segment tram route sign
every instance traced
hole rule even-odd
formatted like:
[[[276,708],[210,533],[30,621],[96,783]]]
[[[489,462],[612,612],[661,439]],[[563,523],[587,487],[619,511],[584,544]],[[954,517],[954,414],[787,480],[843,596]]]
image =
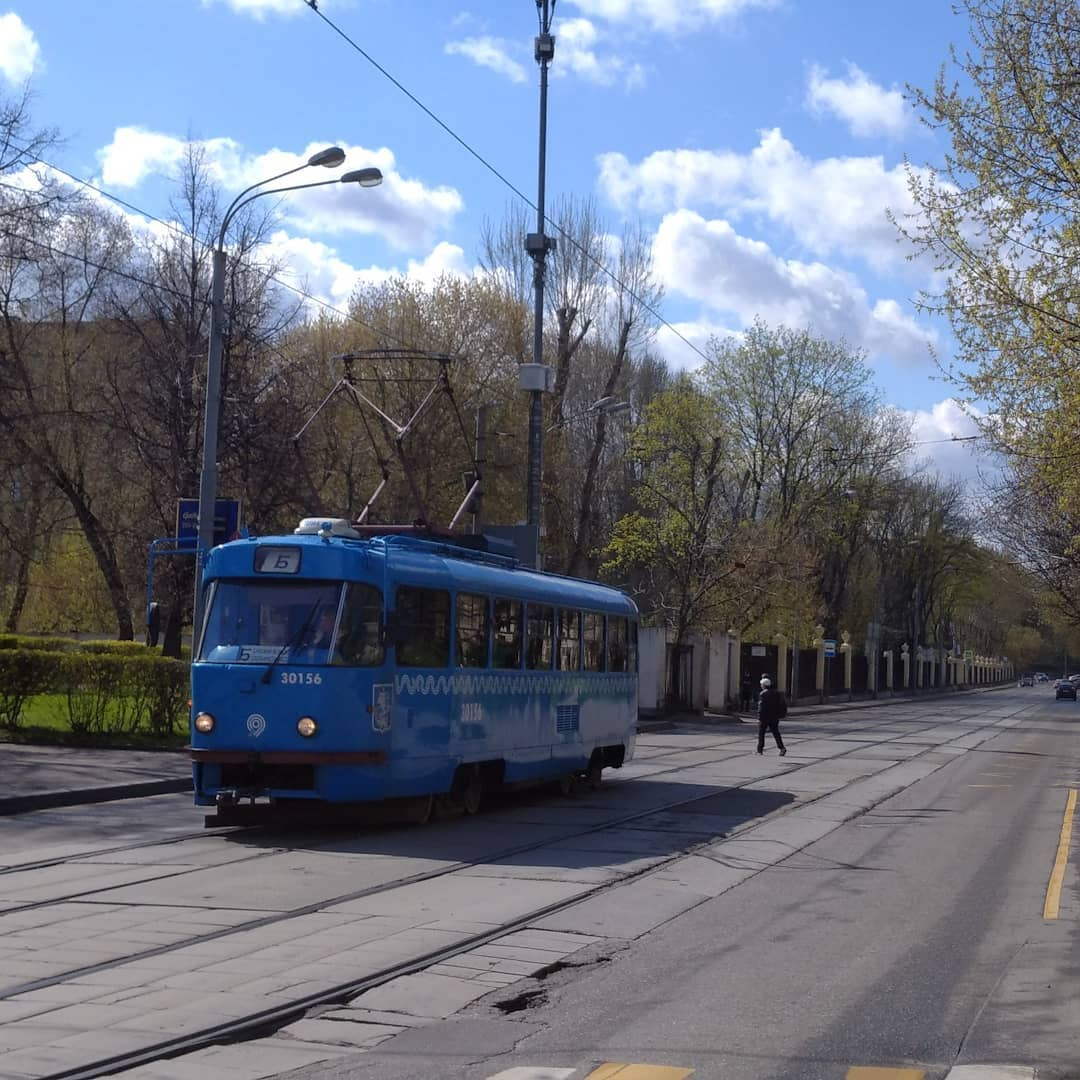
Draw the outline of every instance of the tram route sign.
[[[214,530],[212,546],[217,546],[239,536],[241,501],[220,499],[215,501]],[[178,499],[177,507],[176,537],[184,546],[189,545],[194,549],[197,543],[198,533],[199,499]]]
[[[824,649],[824,655],[826,658],[835,657],[837,654],[837,641],[834,639],[825,639],[823,643]]]

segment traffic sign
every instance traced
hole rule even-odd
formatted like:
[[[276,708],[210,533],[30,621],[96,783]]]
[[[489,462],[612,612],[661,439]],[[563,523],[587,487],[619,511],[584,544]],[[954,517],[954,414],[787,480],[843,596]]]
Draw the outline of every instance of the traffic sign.
[[[212,546],[217,546],[239,536],[241,504],[239,500],[227,500],[221,499],[215,501],[215,516]],[[177,527],[176,536],[179,541],[189,543],[194,549],[198,538],[199,499],[179,499],[177,505]]]
[[[835,657],[837,653],[837,641],[834,639],[825,639],[823,643],[824,647],[824,653],[825,657]]]
[[[973,660],[974,656],[973,649],[966,649],[963,654],[963,658],[965,661],[969,661]]]

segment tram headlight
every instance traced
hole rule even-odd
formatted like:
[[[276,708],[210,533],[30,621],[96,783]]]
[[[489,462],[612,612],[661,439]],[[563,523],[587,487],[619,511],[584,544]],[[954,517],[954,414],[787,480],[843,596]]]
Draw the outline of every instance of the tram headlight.
[[[317,731],[317,723],[312,717],[304,716],[299,719],[296,726],[299,734],[304,737],[311,737],[315,735]]]
[[[199,712],[195,718],[194,723],[194,727],[199,733],[208,734],[214,730],[216,722],[214,717],[210,714],[206,712]]]

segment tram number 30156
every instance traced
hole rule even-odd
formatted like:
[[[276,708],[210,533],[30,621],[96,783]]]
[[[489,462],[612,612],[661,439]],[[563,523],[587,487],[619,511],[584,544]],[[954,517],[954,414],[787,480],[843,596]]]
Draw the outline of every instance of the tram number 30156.
[[[478,724],[482,723],[483,717],[482,705],[478,702],[472,703],[463,703],[462,706],[461,722],[465,724]]]
[[[321,673],[282,672],[280,678],[280,684],[294,685],[299,684],[318,685],[322,683],[323,679]]]

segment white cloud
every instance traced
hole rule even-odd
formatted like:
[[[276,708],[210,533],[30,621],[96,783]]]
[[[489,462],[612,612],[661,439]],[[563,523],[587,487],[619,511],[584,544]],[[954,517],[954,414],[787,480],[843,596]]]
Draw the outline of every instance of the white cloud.
[[[832,112],[847,123],[852,134],[863,137],[882,135],[897,137],[909,129],[912,117],[901,92],[895,88],[887,90],[873,81],[854,64],[848,64],[848,79],[829,78],[827,71],[818,65],[812,66],[809,77],[806,103],[815,112]]]
[[[18,15],[12,12],[0,16],[0,71],[10,83],[22,83],[30,77],[40,62],[40,48],[33,32]]]
[[[938,335],[919,326],[891,299],[872,303],[853,275],[816,263],[777,257],[765,243],[739,235],[726,220],[708,220],[687,209],[665,215],[654,239],[653,252],[657,273],[667,289],[697,301],[712,311],[732,313],[743,327],[759,316],[769,323],[809,328],[831,340],[843,339],[853,346],[865,348],[871,359],[886,357],[908,366],[926,361]]]
[[[476,63],[508,78],[515,83],[523,83],[527,81],[527,75],[525,67],[510,56],[510,45],[502,39],[485,36],[469,38],[447,43],[444,50],[447,54],[465,56]]]
[[[348,232],[379,235],[399,249],[417,248],[433,242],[436,233],[448,225],[464,205],[458,191],[447,187],[426,187],[421,181],[404,177],[396,169],[394,154],[387,147],[374,150],[341,144],[346,153],[346,165],[333,173],[315,168],[280,181],[284,185],[331,179],[357,167],[378,166],[385,175],[381,187],[363,190],[354,185],[327,185],[314,190],[301,191],[282,196],[281,211],[283,218],[306,230],[325,233]],[[111,143],[98,153],[106,186],[135,188],[153,172],[172,173],[187,152],[185,139],[137,128],[118,128]],[[206,171],[225,191],[238,193],[261,179],[278,175],[301,164],[326,144],[311,144],[300,155],[275,149],[261,154],[250,154],[229,138],[201,141]]]
[[[586,15],[618,23],[646,24],[654,29],[669,33],[686,32],[702,25],[730,19],[752,9],[769,9],[778,5],[779,0],[571,0],[572,4]]]
[[[912,422],[912,437],[916,444],[909,457],[909,466],[923,464],[947,478],[957,478],[975,486],[982,477],[995,475],[999,467],[997,459],[987,453],[982,439],[968,440],[969,436],[980,434],[975,417],[981,417],[982,413],[964,406],[955,399],[948,398],[935,404],[928,410],[903,410]]]
[[[300,288],[335,308],[344,309],[355,290],[363,285],[378,285],[402,277],[430,286],[443,275],[466,276],[470,273],[461,247],[440,241],[422,260],[409,260],[404,268],[356,267],[344,260],[334,247],[308,238],[291,236],[282,230],[273,235],[267,246],[272,257],[286,266],[279,279]]]
[[[655,348],[673,369],[694,370],[704,362],[701,354],[712,337],[741,337],[740,333],[711,320],[705,318],[692,321],[675,322],[663,324],[658,328],[655,340]]]
[[[237,14],[251,16],[261,21],[267,16],[295,17],[305,12],[305,5],[298,0],[202,0],[203,6],[208,7],[216,3],[223,3]],[[320,0],[320,6],[327,6],[328,0]],[[333,6],[333,0],[329,0],[329,5]]]
[[[729,151],[665,150],[654,152],[635,165],[620,153],[607,153],[598,157],[600,187],[619,208],[659,212],[686,206],[716,207],[733,219],[759,214],[790,229],[802,246],[816,255],[839,253],[858,257],[877,269],[907,269],[909,249],[898,242],[897,231],[886,215],[887,208],[900,217],[915,212],[903,166],[886,169],[881,156],[839,157],[811,160],[800,154],[777,128],[762,133],[758,144],[748,155]]]
[[[644,79],[644,70],[639,63],[630,64],[615,54],[599,55],[595,49],[599,36],[596,26],[586,18],[562,19],[558,25],[556,63],[552,70],[557,76],[568,71],[587,81],[606,86],[622,81],[628,86],[640,85]]]

